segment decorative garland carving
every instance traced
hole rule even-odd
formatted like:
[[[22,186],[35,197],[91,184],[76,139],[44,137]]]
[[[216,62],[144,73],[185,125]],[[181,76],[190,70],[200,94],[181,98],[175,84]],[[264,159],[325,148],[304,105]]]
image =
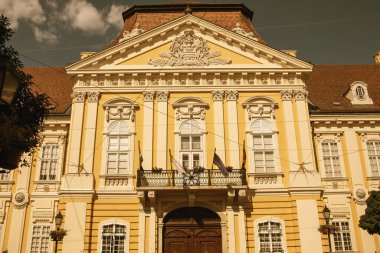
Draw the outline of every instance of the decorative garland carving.
[[[223,99],[223,97],[224,91],[218,90],[213,90],[212,93],[214,102],[215,101],[222,101]]]
[[[106,115],[106,121],[109,122],[109,120],[114,119],[118,119],[116,120],[122,119],[131,120],[133,123],[135,119],[135,111],[137,107],[138,106],[132,105],[118,105],[116,106],[107,106],[105,107]]]
[[[160,55],[161,59],[149,59],[148,64],[156,66],[201,66],[218,65],[222,65],[231,64],[232,60],[230,59],[225,60],[220,58],[221,54],[220,52],[211,52],[209,47],[204,39],[200,37],[195,35],[193,30],[186,30],[182,36],[176,38],[170,47],[170,53],[161,53]]]
[[[195,111],[193,105],[188,105],[187,107],[187,111],[183,111],[179,108],[176,109],[176,118],[177,120],[188,119],[199,119],[204,120],[205,118],[206,111],[205,108],[199,108],[199,110]]]
[[[75,91],[77,92],[73,92],[71,96],[73,103],[83,103],[85,101],[86,93],[87,92],[79,92]]]
[[[275,104],[256,104],[258,105],[253,105],[247,106],[248,118],[250,120],[254,118],[261,117],[269,117],[273,119],[275,118]]]

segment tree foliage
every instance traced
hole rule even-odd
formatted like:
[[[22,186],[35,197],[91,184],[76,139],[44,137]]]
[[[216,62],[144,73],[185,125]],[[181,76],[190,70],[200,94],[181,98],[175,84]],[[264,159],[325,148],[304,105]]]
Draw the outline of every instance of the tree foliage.
[[[367,230],[369,234],[380,234],[380,190],[378,191],[372,191],[369,196],[369,197],[366,201],[367,207],[365,211],[365,214],[361,216],[359,221],[359,225],[362,229]]]
[[[0,20],[0,57],[6,57],[10,63],[14,66],[16,72],[19,77],[20,85],[12,105],[10,106],[2,106],[0,112],[0,152],[9,149],[10,146],[16,146],[20,148],[25,152],[33,152],[36,146],[41,143],[41,134],[43,127],[43,123],[46,116],[49,112],[48,108],[49,102],[49,97],[45,94],[34,94],[31,90],[32,80],[32,76],[23,72],[23,64],[19,58],[19,54],[9,43],[14,33],[10,26],[9,18],[1,15]]]

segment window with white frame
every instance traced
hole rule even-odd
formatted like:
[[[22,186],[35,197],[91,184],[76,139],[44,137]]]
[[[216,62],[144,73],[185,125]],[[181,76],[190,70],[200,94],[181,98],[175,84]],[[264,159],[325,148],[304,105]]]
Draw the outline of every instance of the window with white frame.
[[[127,174],[129,170],[130,141],[130,136],[128,135],[129,129],[128,123],[123,120],[114,121],[109,127],[107,147],[106,154],[106,174]]]
[[[57,144],[45,144],[42,149],[41,166],[39,180],[56,180],[57,174],[58,163],[59,145]]]
[[[255,172],[275,172],[274,151],[273,134],[272,129],[268,120],[262,119],[258,119],[252,123],[251,127],[253,136],[253,157]]]
[[[333,235],[334,243],[334,247],[335,251],[349,251],[353,250],[351,239],[350,229],[348,221],[335,221],[331,223],[338,228],[336,232]]]
[[[322,153],[325,172],[325,176],[328,177],[341,177],[342,175],[340,163],[340,161],[337,142],[331,140],[327,140],[322,142]]]
[[[259,247],[259,252],[262,253],[280,253],[284,252],[283,244],[282,239],[283,230],[282,226],[280,222],[270,221],[264,221],[266,222],[262,222],[258,223],[258,227]]]
[[[371,176],[380,176],[380,141],[376,140],[377,141],[374,141],[371,140],[366,142],[367,146],[367,150],[370,168],[371,172]]]
[[[192,169],[196,167],[202,166],[202,138],[200,128],[200,126],[198,122],[194,120],[189,120],[181,124],[180,130],[180,157],[182,165],[184,169]]]
[[[32,230],[31,247],[29,252],[32,253],[47,253],[51,251],[49,251],[50,241],[50,225],[46,225],[36,224],[37,225],[33,225]]]
[[[127,230],[125,225],[119,224],[107,224],[102,226],[101,245],[101,253],[125,253],[126,251],[125,245],[126,241],[126,236]]]

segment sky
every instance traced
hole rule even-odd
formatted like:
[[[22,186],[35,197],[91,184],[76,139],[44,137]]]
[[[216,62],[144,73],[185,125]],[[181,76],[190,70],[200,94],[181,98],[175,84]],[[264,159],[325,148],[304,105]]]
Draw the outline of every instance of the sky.
[[[229,0],[208,0],[208,2],[229,3],[243,3],[255,13],[252,22],[259,33],[268,43],[271,47],[282,50],[297,50],[299,58],[314,64],[374,64],[373,55],[380,50],[380,0],[272,0]],[[21,55],[21,59],[26,66],[64,66],[78,60],[80,52],[97,52],[102,50],[119,32],[123,24],[121,12],[134,5],[170,3],[176,1],[151,0],[4,0],[0,0],[0,12],[9,18],[15,33],[11,43]]]

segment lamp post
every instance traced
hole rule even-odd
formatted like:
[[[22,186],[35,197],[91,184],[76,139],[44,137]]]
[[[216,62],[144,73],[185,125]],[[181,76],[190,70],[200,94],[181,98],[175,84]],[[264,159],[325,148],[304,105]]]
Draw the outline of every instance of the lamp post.
[[[55,220],[56,230],[50,232],[51,239],[54,241],[55,241],[55,251],[53,252],[57,253],[58,247],[58,242],[61,241],[66,234],[66,230],[62,229],[61,230],[61,225],[63,220],[63,216],[59,210],[59,213],[55,216]]]
[[[13,103],[12,102],[15,96],[17,91],[20,84],[21,79],[17,72],[15,67],[12,63],[9,57],[3,56],[5,55],[0,55],[0,104],[3,105],[8,105],[8,106]]]
[[[330,226],[329,224],[331,212],[329,208],[326,205],[323,210],[323,216],[326,222],[327,228],[328,239],[329,245],[329,251],[330,253],[332,252],[330,236],[331,231],[330,230]]]

